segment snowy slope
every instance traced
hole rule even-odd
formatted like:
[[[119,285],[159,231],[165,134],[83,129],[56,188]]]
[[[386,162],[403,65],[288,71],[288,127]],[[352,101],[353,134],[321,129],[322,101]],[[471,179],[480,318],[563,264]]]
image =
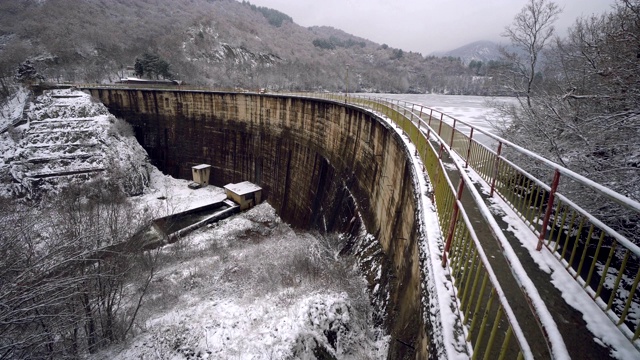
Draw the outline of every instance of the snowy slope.
[[[120,183],[129,194],[140,194],[148,180],[148,166],[145,152],[135,139],[129,126],[109,113],[103,105],[92,101],[90,95],[77,90],[53,90],[46,92],[29,105],[29,110],[23,115],[28,119],[27,123],[0,135],[0,150],[2,154],[0,161],[0,194],[15,196],[37,197],[46,191],[55,191],[71,181],[83,181],[96,176],[111,178]]]
[[[461,59],[465,65],[468,65],[472,60],[486,62],[498,60],[500,56],[499,48],[500,44],[490,41],[477,41],[446,52],[439,52],[432,54],[445,57],[449,56]]]
[[[294,231],[280,220],[271,206],[264,203],[249,211],[197,231],[176,243],[162,249],[159,261],[161,265],[154,279],[134,329],[136,335],[124,344],[113,346],[97,354],[94,358],[125,359],[139,358],[170,359],[314,359],[321,354],[329,354],[338,359],[381,359],[386,357],[388,338],[382,331],[369,325],[372,316],[364,282],[351,262],[336,256],[339,249],[331,239]],[[165,180],[151,182],[157,184],[164,183],[164,193],[173,198],[174,191],[185,194],[186,182]],[[212,198],[217,191],[208,186],[203,194],[202,189],[188,191]]]

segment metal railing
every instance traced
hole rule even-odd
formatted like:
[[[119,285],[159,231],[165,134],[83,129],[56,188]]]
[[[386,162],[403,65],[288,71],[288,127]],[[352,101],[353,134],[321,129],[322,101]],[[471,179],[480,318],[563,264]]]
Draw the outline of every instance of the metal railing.
[[[520,218],[538,238],[537,250],[544,247],[553,253],[566,269],[633,344],[640,349],[640,315],[631,309],[640,305],[640,247],[634,243],[640,239],[630,239],[581,207],[560,191],[561,180],[572,183],[573,188],[605,200],[608,208],[622,208],[628,213],[640,215],[640,204],[555,163],[497,136],[431,108],[405,101],[358,96],[349,96],[349,101],[371,107],[379,111],[381,102],[387,108],[395,107],[399,110],[394,113],[382,112],[404,128],[407,123],[417,124],[417,131],[435,132],[448,148],[460,158],[490,186],[491,196],[495,192],[517,213]],[[540,168],[545,169],[552,175],[546,183],[503,156],[507,149],[531,160]],[[475,139],[478,133],[490,138],[495,146],[495,150]],[[406,132],[413,141],[416,129],[407,128]]]
[[[415,146],[433,186],[433,192],[439,224],[445,239],[445,250],[442,262],[443,266],[449,265],[451,276],[457,292],[459,311],[462,322],[466,327],[466,340],[470,343],[473,350],[471,355],[472,359],[532,359],[533,355],[524,334],[488,260],[465,210],[460,201],[461,191],[464,186],[472,186],[467,178],[461,178],[457,189],[453,184],[441,159],[441,152],[449,150],[444,148],[445,141],[434,133],[433,135],[441,145],[437,150],[422,132],[418,124],[391,106],[372,100],[349,97],[348,101],[364,105],[384,114],[403,130]],[[316,94],[315,96],[338,101],[346,101],[345,97],[332,94]]]

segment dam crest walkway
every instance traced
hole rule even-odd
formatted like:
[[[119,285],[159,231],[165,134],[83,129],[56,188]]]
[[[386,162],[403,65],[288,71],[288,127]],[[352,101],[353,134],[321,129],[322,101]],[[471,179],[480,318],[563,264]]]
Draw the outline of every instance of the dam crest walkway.
[[[439,257],[444,274],[455,288],[458,323],[443,332],[445,346],[464,340],[471,358],[498,359],[533,358],[577,359],[640,358],[640,249],[636,244],[640,238],[634,231],[616,230],[599,216],[588,211],[594,203],[612,213],[634,219],[640,217],[640,203],[615,192],[545,158],[482,129],[423,105],[399,100],[353,95],[316,94],[312,95],[367,109],[387,119],[403,135],[428,176],[431,187],[430,201],[434,204],[440,229],[440,243],[444,250]],[[447,356],[456,357],[454,346],[449,346]]]

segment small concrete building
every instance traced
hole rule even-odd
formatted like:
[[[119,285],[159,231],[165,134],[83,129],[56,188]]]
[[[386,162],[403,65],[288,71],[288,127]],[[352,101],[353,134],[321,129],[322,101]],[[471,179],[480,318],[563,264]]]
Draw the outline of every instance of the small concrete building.
[[[125,77],[128,78],[135,78],[136,76],[136,71],[134,66],[126,66],[126,72]]]
[[[227,198],[232,200],[240,205],[240,210],[244,210],[254,206],[261,202],[261,194],[262,188],[257,185],[247,181],[239,183],[235,184],[228,184],[224,186],[225,191]]]
[[[201,164],[192,167],[193,183],[188,186],[194,188],[205,187],[209,185],[209,181],[210,175],[211,165],[205,164]]]

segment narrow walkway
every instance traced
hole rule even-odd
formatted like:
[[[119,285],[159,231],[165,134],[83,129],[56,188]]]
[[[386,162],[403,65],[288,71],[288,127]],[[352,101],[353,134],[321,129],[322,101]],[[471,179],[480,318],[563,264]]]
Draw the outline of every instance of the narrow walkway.
[[[534,284],[555,322],[562,336],[569,355],[573,359],[613,359],[609,350],[594,339],[594,335],[588,330],[580,312],[566,303],[560,291],[551,283],[551,275],[541,270],[531,257],[527,249],[523,247],[514,233],[510,231],[508,224],[504,222],[499,214],[493,214],[494,218],[500,226],[510,245],[516,254],[528,276]],[[547,335],[543,333],[533,309],[515,277],[499,243],[475,202],[469,189],[465,187],[461,201],[488,258],[501,286],[505,292],[508,301],[515,314],[535,357],[542,359],[553,359],[545,339]],[[448,173],[456,188],[461,177],[447,154],[443,153],[442,162],[452,164]],[[479,185],[475,185],[478,193],[483,194]],[[487,196],[483,196],[488,207]]]
[[[552,284],[551,274],[542,271],[532,258],[528,250],[524,248],[515,234],[509,230],[509,226],[502,218],[501,214],[491,212],[518,258],[528,276],[534,284],[556,324],[564,340],[565,345],[572,359],[616,359],[611,356],[609,349],[595,339],[595,335],[589,330],[581,312],[572,307],[563,299],[561,291]],[[486,197],[484,202],[489,205]],[[483,192],[476,186],[481,194]]]

